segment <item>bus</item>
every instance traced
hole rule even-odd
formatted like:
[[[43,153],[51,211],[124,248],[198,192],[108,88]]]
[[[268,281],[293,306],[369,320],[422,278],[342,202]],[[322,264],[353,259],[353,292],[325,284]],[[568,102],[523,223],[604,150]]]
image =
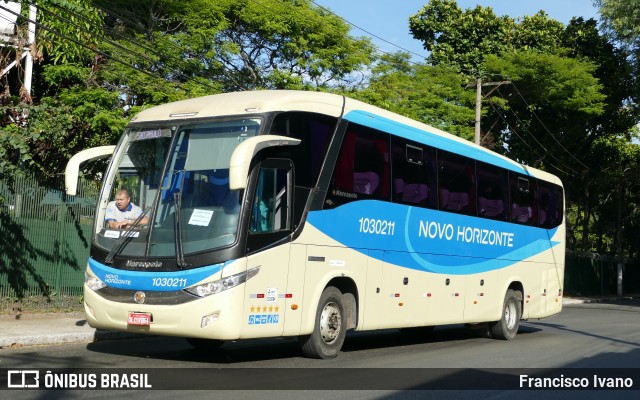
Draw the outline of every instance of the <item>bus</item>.
[[[438,325],[465,324],[483,329],[493,338],[513,340],[522,320],[547,317],[562,311],[565,244],[564,198],[562,182],[551,174],[518,163],[446,132],[370,105],[340,95],[318,92],[268,90],[219,94],[146,108],[133,118],[117,145],[88,149],[71,158],[66,171],[67,193],[75,194],[80,166],[86,160],[110,157],[99,196],[84,286],[84,307],[90,327],[144,334],[185,337],[195,348],[214,348],[230,340],[275,337],[297,337],[303,354],[315,358],[335,358],[344,343],[346,332],[395,328],[424,333]],[[142,213],[124,229],[111,228],[105,221],[106,210],[118,191],[125,188]]]

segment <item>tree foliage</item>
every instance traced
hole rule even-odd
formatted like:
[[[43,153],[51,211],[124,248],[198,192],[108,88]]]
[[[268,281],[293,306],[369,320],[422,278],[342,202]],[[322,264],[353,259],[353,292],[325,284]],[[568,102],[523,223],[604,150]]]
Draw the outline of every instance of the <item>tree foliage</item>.
[[[605,29],[620,41],[628,46],[636,48],[640,48],[640,5],[637,1],[619,0],[594,0],[594,3],[599,9]]]
[[[594,65],[574,59],[532,51],[515,51],[498,56],[494,55],[487,56],[484,67],[509,78],[511,83],[501,88],[499,94],[509,99],[503,109],[496,107],[490,114],[501,121],[494,128],[503,133],[503,143],[509,156],[517,160],[539,167],[546,167],[553,172],[580,170],[585,168],[566,155],[567,148],[581,155],[585,149],[585,128],[591,119],[603,114],[605,97],[601,92],[602,87],[592,74],[595,69]]]
[[[18,96],[22,83],[20,70],[5,76],[5,93],[0,98],[2,113],[0,137],[0,175],[9,176],[24,170],[36,171],[43,180],[54,178],[62,173],[69,156],[86,147],[115,143],[130,117],[143,107],[182,99],[227,91],[261,89],[299,89],[322,90],[338,84],[343,85],[372,61],[373,48],[369,40],[350,36],[346,22],[305,0],[220,0],[215,2],[203,0],[150,0],[132,1],[45,0],[38,2],[37,48],[32,98]],[[21,56],[18,52],[3,47],[4,65]],[[21,38],[26,36],[26,18],[19,21]]]
[[[562,23],[551,19],[542,11],[532,16],[525,16],[519,22],[510,17],[496,15],[491,7],[483,7],[479,5],[472,9],[463,10],[458,7],[455,0],[431,0],[416,14],[410,17],[410,30],[414,37],[424,43],[424,48],[430,52],[429,60],[433,63],[450,63],[458,66],[463,70],[470,71],[477,75],[481,71],[484,59],[487,55],[498,54],[512,50],[549,49],[556,47],[563,28]]]
[[[466,78],[454,68],[443,66],[433,66],[422,64],[413,64],[409,62],[409,55],[405,53],[385,54],[373,70],[367,87],[361,90],[347,93],[348,95],[457,135],[469,140],[473,139],[474,131],[473,124],[475,116],[474,107],[475,95],[470,91],[465,89]]]

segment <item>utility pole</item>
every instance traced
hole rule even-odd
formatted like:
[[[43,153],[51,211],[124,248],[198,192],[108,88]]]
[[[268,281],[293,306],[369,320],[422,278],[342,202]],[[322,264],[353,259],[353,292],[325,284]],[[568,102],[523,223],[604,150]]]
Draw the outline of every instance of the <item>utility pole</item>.
[[[626,168],[622,173],[620,178],[618,204],[618,214],[616,227],[617,233],[616,241],[617,247],[617,288],[617,296],[623,296],[623,267],[624,263],[623,242],[624,220],[624,203],[626,195],[625,177],[626,173],[632,168]]]
[[[31,92],[33,68],[33,57],[31,51],[31,47],[35,41],[35,24],[37,13],[37,7],[33,4],[29,4],[29,11],[28,34],[26,45],[19,49],[16,37],[16,26],[22,5],[20,2],[15,2],[9,1],[7,2],[0,2],[0,47],[11,47],[22,52],[21,58],[10,63],[0,72],[0,76],[5,75],[23,59],[25,59],[23,86],[30,102]]]
[[[29,97],[29,101],[31,101],[31,92],[33,69],[33,58],[31,50],[31,47],[35,41],[35,24],[37,9],[34,4],[30,4],[29,7],[28,37],[27,46],[27,53],[25,63],[24,80],[24,84],[26,92]]]
[[[483,83],[481,77],[477,77],[475,86],[476,90],[476,97],[475,120],[475,144],[481,145],[481,120],[482,100],[490,95],[500,86],[504,84],[509,84],[512,82],[508,80],[497,82],[489,82]],[[483,96],[482,91],[482,87],[488,87],[490,86],[494,87],[490,91]],[[472,87],[471,85],[467,85],[467,87]]]
[[[476,97],[475,120],[475,144],[480,146],[481,140],[480,136],[481,132],[481,119],[482,97],[482,78],[478,77],[476,83]]]

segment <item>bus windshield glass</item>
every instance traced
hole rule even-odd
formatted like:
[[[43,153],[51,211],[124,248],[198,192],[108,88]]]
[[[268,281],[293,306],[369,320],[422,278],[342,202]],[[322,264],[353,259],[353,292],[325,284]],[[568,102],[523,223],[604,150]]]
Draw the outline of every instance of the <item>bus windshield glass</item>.
[[[111,258],[116,255],[126,256],[177,257],[219,248],[233,244],[237,236],[240,207],[239,191],[231,191],[229,187],[229,164],[234,149],[244,140],[259,133],[261,119],[247,119],[227,120],[152,129],[131,129],[121,144],[125,149],[116,150],[117,159],[112,164],[110,190],[105,190],[101,204],[107,205],[98,221],[96,244],[110,253]]]

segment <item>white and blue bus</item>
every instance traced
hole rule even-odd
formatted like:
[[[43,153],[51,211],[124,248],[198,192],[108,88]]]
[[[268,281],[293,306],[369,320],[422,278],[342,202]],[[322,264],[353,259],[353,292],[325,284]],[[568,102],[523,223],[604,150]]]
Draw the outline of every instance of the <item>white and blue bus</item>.
[[[196,347],[215,346],[229,340],[272,337],[298,337],[304,355],[317,358],[335,357],[343,344],[346,331],[403,328],[418,331],[445,324],[464,323],[484,327],[496,339],[513,339],[523,319],[546,317],[561,312],[565,247],[564,197],[561,180],[550,174],[518,163],[435,128],[349,98],[328,93],[293,91],[255,91],[215,95],[165,104],[142,111],[132,120],[117,146],[89,149],[73,157],[67,167],[67,191],[74,194],[80,162],[89,159],[111,156],[98,203],[84,288],[84,305],[88,322],[93,328],[185,337]],[[113,229],[104,221],[107,205],[123,187],[143,213],[125,229]]]

